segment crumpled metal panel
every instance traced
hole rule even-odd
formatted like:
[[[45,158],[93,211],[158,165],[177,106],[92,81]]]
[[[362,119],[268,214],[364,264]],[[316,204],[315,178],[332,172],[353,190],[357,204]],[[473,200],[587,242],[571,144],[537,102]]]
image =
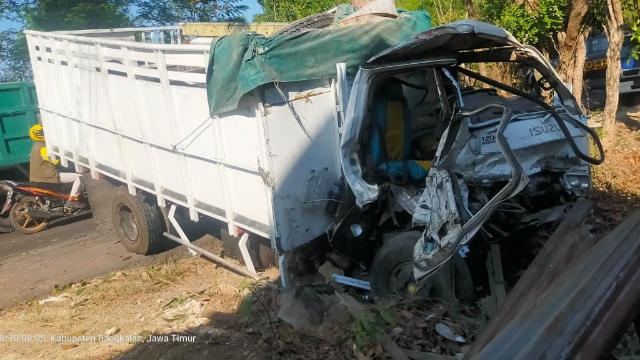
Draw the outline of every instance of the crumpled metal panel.
[[[426,188],[419,200],[413,218],[413,225],[427,225],[436,231],[433,231],[434,239],[440,240],[437,232],[446,224],[451,224],[461,221],[456,206],[456,200],[451,179],[448,172],[442,169],[433,168],[426,179]]]
[[[499,203],[516,195],[526,186],[529,180],[504,134],[510,122],[512,113],[510,108],[503,104],[494,102],[468,112],[460,112],[464,118],[455,137],[449,139],[449,132],[452,127],[448,127],[439,145],[435,161],[426,180],[426,188],[413,217],[415,223],[428,225],[425,231],[414,248],[414,274],[417,279],[434,273],[453,256],[456,247],[465,245],[481,227],[495,210]],[[458,207],[463,207],[463,201],[462,186],[458,194],[454,189],[452,174],[449,170],[464,147],[468,135],[464,129],[469,126],[469,117],[490,109],[497,109],[503,112],[496,131],[495,140],[505,161],[511,169],[511,176],[506,185],[466,222],[462,223],[461,218],[458,212]]]
[[[445,169],[432,168],[429,175],[426,179],[426,187],[418,203],[413,218],[413,225],[427,225],[425,232],[415,245],[413,256],[415,262],[430,262],[434,256],[449,252],[450,246],[455,246],[455,242],[462,229],[462,221],[456,205],[456,198],[451,177]],[[414,267],[414,275],[418,280],[434,271],[425,271]],[[433,248],[429,249],[428,244],[432,239]],[[441,239],[441,233],[445,235]]]
[[[523,47],[509,32],[495,25],[475,20],[462,20],[451,23],[442,25],[419,34],[413,38],[381,52],[370,59],[368,63],[384,62],[401,58],[408,58],[429,52],[435,54],[443,54],[473,49],[508,46]]]
[[[398,204],[408,213],[412,215],[415,213],[417,207],[424,190],[414,186],[405,186],[401,187],[394,184],[390,184],[390,188],[395,199]]]
[[[505,136],[527,175],[532,175],[545,170],[552,171],[565,171],[581,164],[581,160],[575,156],[564,136],[551,116],[545,113],[522,114],[514,116],[505,131]],[[505,181],[511,178],[511,168],[505,160],[496,141],[496,134],[498,126],[499,118],[492,121],[471,125],[469,129],[469,140],[458,156],[452,168],[454,172],[462,175],[465,181],[469,183],[482,184],[488,182]],[[568,126],[570,132],[575,141],[581,145],[584,141],[588,147],[588,140],[582,130],[572,126]]]

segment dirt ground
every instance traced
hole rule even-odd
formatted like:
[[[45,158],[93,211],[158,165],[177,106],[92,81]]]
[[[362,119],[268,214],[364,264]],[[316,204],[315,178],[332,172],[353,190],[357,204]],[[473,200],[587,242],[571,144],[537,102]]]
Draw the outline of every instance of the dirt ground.
[[[248,282],[241,277],[199,258],[180,260],[174,264],[153,266],[114,273],[79,283],[60,286],[49,296],[24,303],[0,314],[0,342],[4,342],[0,359],[58,359],[79,358],[84,359],[145,358],[194,358],[199,354],[203,356],[224,352],[228,359],[246,358],[245,339],[238,339],[245,333],[239,332],[243,317],[251,317],[251,307],[242,302],[250,290],[243,288]],[[190,349],[182,357],[172,353],[167,344]],[[151,337],[149,346],[143,346],[142,341]],[[277,271],[270,271],[271,277],[277,277]],[[170,334],[183,334],[174,339]]]
[[[601,226],[596,230],[607,231],[619,223],[634,209],[640,206],[640,156],[640,106],[630,108],[621,108],[618,113],[618,122],[614,133],[606,137],[613,140],[607,147],[604,163],[598,166],[592,167],[594,187],[592,197],[597,203],[595,223]]]
[[[385,359],[387,355],[367,338],[367,329],[373,321],[382,324],[401,346],[451,355],[464,351],[464,346],[472,342],[483,326],[472,309],[457,305],[433,303],[387,307],[378,306],[373,318],[352,319],[343,307],[333,304],[327,312],[322,326],[298,332],[275,317],[280,299],[278,291],[268,286],[258,285],[200,258],[190,258],[167,264],[141,267],[119,272],[73,284],[59,284],[50,295],[22,303],[0,312],[0,341],[2,345],[1,359],[205,359],[222,357],[226,359]],[[611,229],[640,204],[640,108],[620,110],[620,122],[615,134],[616,142],[607,149],[605,163],[593,169],[594,188],[592,196],[597,205],[593,221],[601,232]],[[628,356],[640,355],[640,344],[634,334],[630,333],[623,340],[616,354]],[[464,342],[449,341],[435,333],[435,322],[446,324],[455,334],[464,337]],[[278,270],[272,269],[261,275],[272,281],[278,278]]]
[[[51,295],[18,305],[0,314],[0,340],[3,344],[1,360],[16,359],[209,359],[224,354],[224,359],[386,359],[388,355],[371,341],[366,327],[374,323],[381,324],[402,347],[448,354],[460,353],[463,345],[435,335],[435,321],[445,323],[457,334],[472,342],[482,325],[475,319],[471,309],[460,305],[425,303],[417,307],[410,303],[393,307],[379,306],[368,316],[355,320],[350,317],[345,307],[338,304],[336,299],[324,316],[324,322],[320,327],[298,331],[276,318],[280,297],[278,291],[268,286],[260,286],[198,257],[169,264],[117,272],[98,278],[53,289]],[[266,283],[277,279],[279,273],[275,268],[262,273]]]

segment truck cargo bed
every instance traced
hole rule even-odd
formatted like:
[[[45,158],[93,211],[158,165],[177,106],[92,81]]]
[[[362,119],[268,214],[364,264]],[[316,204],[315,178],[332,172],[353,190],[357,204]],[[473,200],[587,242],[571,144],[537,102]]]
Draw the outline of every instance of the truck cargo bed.
[[[209,115],[205,74],[209,59],[209,45],[143,43],[134,41],[144,39],[174,38],[172,31],[179,33],[179,28],[158,28],[135,32],[123,28],[121,36],[105,30],[60,33],[26,31],[46,137],[47,148],[60,158],[63,166],[72,161],[78,171],[88,168],[95,179],[101,174],[125,184],[131,194],[141,191],[155,195],[161,207],[168,202],[189,209],[191,219],[197,221],[199,214],[225,221],[233,235],[240,228],[272,240],[273,246],[286,251],[325,233],[330,221],[321,206],[313,204],[302,209],[303,195],[309,171],[323,172],[324,187],[330,186],[339,177],[340,165],[337,149],[336,99],[334,79],[306,81],[276,85],[266,85],[242,97],[236,110],[213,117]],[[302,121],[292,114],[292,107],[304,115]]]

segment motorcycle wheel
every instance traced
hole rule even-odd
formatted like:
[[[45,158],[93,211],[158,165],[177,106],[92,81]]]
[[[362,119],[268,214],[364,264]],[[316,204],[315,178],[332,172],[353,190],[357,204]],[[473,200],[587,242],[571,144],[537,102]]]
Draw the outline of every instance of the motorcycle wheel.
[[[48,220],[40,218],[34,218],[24,213],[29,209],[34,208],[40,203],[33,197],[24,197],[14,204],[10,212],[9,218],[14,229],[25,234],[33,234],[42,231],[48,224]]]

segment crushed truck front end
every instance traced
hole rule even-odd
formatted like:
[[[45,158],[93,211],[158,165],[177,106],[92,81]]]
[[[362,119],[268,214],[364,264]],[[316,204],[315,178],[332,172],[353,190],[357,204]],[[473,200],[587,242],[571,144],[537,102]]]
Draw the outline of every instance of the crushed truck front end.
[[[506,238],[516,231],[559,220],[576,199],[586,196],[591,186],[590,165],[602,163],[603,153],[596,133],[586,125],[586,120],[572,95],[551,66],[536,49],[520,44],[506,31],[496,26],[476,21],[459,21],[429,30],[372,58],[355,79],[345,123],[341,147],[345,177],[363,214],[382,207],[393,219],[392,231],[400,232],[410,229],[414,235],[412,253],[406,254],[407,245],[397,249],[412,258],[413,276],[419,280],[435,274],[452,258],[461,257],[471,244],[472,239],[482,238],[490,242]],[[522,91],[471,71],[476,63],[514,63],[529,74],[539,73],[539,79],[529,75],[529,91]],[[402,257],[387,249],[394,246],[391,238],[377,254],[371,265],[373,292],[380,296],[403,290],[386,284],[405,284],[392,279],[394,270],[384,257],[397,259]],[[600,152],[599,159],[590,157],[589,135],[593,138]],[[553,93],[553,101],[546,101],[543,90]],[[401,220],[400,211],[410,215]]]

